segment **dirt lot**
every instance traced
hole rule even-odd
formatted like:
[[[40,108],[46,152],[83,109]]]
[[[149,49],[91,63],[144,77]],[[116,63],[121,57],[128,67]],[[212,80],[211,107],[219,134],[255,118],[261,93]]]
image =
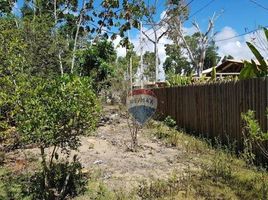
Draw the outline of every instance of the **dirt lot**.
[[[100,125],[93,136],[81,137],[81,145],[77,152],[71,152],[70,160],[73,154],[77,154],[82,164],[84,172],[89,175],[88,189],[86,194],[77,197],[77,200],[100,199],[129,199],[133,192],[135,199],[180,199],[267,199],[268,177],[267,171],[260,170],[252,166],[248,166],[244,160],[239,159],[234,155],[228,151],[223,150],[223,146],[213,147],[207,142],[201,139],[195,138],[181,131],[168,127],[162,123],[152,121],[139,132],[138,137],[139,148],[137,152],[130,151],[131,138],[127,119],[124,113],[117,107],[105,107]],[[29,171],[33,172],[39,162],[34,161],[40,160],[38,150],[34,148],[12,151],[7,155],[5,167],[10,169],[15,173],[19,173],[23,171]],[[143,190],[139,190],[142,185]],[[138,194],[137,191],[143,191]],[[171,178],[175,175],[175,179]]]
[[[160,141],[154,138],[150,137],[149,129],[145,128],[139,132],[138,136],[139,148],[138,152],[131,152],[129,148],[131,141],[130,133],[128,128],[127,119],[122,117],[116,110],[110,114],[111,121],[98,128],[95,136],[87,137],[82,138],[82,145],[79,149],[79,153],[78,154],[85,169],[85,170],[98,169],[101,171],[103,181],[112,189],[114,189],[122,187],[132,189],[140,180],[147,179],[168,178],[175,170],[177,174],[182,173],[190,168],[193,170],[198,169],[194,162],[194,158],[189,157],[185,151],[180,151],[176,148],[168,147]]]

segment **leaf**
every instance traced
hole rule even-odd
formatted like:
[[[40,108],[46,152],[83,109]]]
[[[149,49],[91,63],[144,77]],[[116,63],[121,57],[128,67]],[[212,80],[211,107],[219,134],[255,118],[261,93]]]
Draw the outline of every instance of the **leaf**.
[[[265,71],[266,72],[268,67],[266,62],[263,57],[253,44],[249,43],[251,42],[246,42],[248,46],[252,52],[259,62],[260,64],[259,68],[263,71]]]
[[[267,28],[263,28],[264,30],[264,32],[266,37],[267,43],[268,41],[268,29]]]
[[[240,73],[239,78],[241,80],[245,79],[252,78],[256,77],[257,75],[255,72],[254,66],[253,64],[246,61],[244,62],[244,66]]]

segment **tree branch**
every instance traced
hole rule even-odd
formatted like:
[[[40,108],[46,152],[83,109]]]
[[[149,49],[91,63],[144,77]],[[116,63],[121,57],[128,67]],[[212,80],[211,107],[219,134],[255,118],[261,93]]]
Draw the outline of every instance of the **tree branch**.
[[[143,30],[142,32],[150,42],[155,43],[157,43],[149,37]]]

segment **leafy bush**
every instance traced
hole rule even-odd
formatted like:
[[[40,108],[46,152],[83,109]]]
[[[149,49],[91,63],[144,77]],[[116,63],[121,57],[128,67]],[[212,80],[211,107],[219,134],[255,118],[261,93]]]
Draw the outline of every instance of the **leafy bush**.
[[[171,86],[181,86],[190,85],[192,81],[192,77],[184,76],[177,74],[170,74],[168,78],[168,84]]]
[[[245,124],[244,130],[245,132],[244,136],[246,137],[249,146],[257,146],[258,148],[267,159],[268,157],[268,152],[265,146],[264,142],[268,141],[268,132],[264,132],[262,131],[259,123],[256,119],[255,116],[255,112],[251,110],[250,110],[246,113],[242,113],[242,119],[244,120]],[[267,112],[268,114],[268,109]]]
[[[58,196],[61,200],[67,195],[72,195],[77,194],[79,190],[73,186],[78,180],[79,176],[74,175],[79,167],[78,162],[75,158],[73,163],[55,163],[55,160],[59,160],[59,155],[63,156],[64,154],[69,155],[70,150],[76,150],[80,145],[80,135],[86,135],[93,131],[98,121],[99,105],[95,95],[90,86],[90,81],[86,78],[82,78],[74,76],[64,76],[60,78],[44,80],[43,78],[34,77],[29,79],[29,81],[23,81],[18,84],[17,91],[17,95],[15,107],[13,112],[17,130],[21,136],[21,141],[26,144],[33,143],[39,148],[42,160],[41,162],[42,170],[35,175],[40,186],[35,192],[43,194],[42,199],[52,199]],[[52,153],[47,155],[46,149],[52,147]],[[57,153],[60,149],[62,154]],[[35,185],[38,186],[37,182]]]
[[[76,159],[71,163],[67,162],[61,163],[53,163],[52,170],[50,170],[48,175],[50,178],[50,191],[49,195],[48,195],[39,191],[43,191],[45,186],[43,183],[45,182],[42,170],[30,177],[29,186],[25,187],[24,192],[26,196],[31,195],[33,199],[55,199],[55,197],[60,197],[61,192],[64,188],[64,194],[61,195],[61,199],[64,199],[64,196],[73,197],[86,191],[85,187],[87,182],[87,178],[81,171],[82,167],[80,163]],[[66,181],[66,177],[69,177],[67,183]]]
[[[171,116],[167,116],[164,120],[164,124],[169,127],[172,128],[176,128],[176,122]]]

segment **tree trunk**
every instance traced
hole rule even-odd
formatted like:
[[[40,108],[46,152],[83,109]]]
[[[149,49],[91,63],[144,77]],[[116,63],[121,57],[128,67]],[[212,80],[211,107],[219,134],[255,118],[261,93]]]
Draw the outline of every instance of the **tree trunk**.
[[[74,41],[73,53],[72,57],[71,68],[71,73],[73,73],[75,63],[76,55],[77,43],[79,31],[82,21],[83,17],[83,15],[85,8],[86,5],[85,0],[83,0],[83,8],[81,9],[79,19],[77,24],[77,28]]]
[[[154,30],[154,40],[153,42],[154,46],[155,60],[155,82],[159,81],[158,80],[158,64],[159,66],[158,57],[158,51],[157,40],[158,42],[157,33],[155,29]]]
[[[45,199],[48,199],[50,195],[49,188],[48,172],[49,171],[47,166],[46,159],[45,150],[43,146],[40,146],[41,157],[42,161],[41,163],[43,170],[43,176],[44,180],[43,185],[44,185],[44,189],[43,193],[45,194]]]

